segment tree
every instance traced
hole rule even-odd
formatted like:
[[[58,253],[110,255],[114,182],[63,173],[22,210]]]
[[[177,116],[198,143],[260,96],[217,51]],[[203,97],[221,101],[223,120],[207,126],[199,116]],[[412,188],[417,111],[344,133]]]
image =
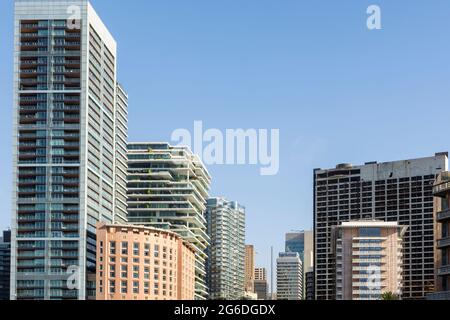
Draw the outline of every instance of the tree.
[[[399,296],[398,295],[393,293],[394,292],[384,292],[381,297],[383,301],[384,300],[399,300]]]

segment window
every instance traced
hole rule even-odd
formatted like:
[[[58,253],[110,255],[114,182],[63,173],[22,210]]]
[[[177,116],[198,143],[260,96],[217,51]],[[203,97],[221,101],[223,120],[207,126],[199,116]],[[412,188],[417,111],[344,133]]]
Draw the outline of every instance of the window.
[[[362,237],[380,237],[381,235],[381,228],[360,228],[359,231],[359,236]]]
[[[139,243],[133,243],[133,255],[137,256],[138,254],[139,256]]]
[[[109,291],[111,294],[115,293],[115,282],[114,280],[110,280],[109,283]]]
[[[110,254],[114,255],[115,253],[116,255],[116,245],[115,241],[110,241]]]
[[[128,242],[122,242],[121,247],[121,254],[124,255],[128,255]]]
[[[126,294],[127,292],[127,281],[121,281],[121,293]]]
[[[135,294],[139,294],[139,281],[133,281],[133,293]]]

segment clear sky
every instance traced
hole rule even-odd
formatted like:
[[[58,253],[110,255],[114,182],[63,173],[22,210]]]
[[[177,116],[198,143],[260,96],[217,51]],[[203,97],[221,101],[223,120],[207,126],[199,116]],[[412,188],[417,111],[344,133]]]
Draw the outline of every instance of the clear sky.
[[[194,120],[203,120],[205,128],[280,128],[280,173],[272,177],[259,176],[259,168],[250,166],[210,166],[209,170],[213,176],[212,195],[221,195],[244,204],[247,209],[247,242],[257,245],[257,265],[269,266],[270,246],[274,245],[276,254],[283,249],[284,232],[312,228],[312,173],[314,168],[334,167],[338,163],[348,162],[357,164],[369,161],[386,161],[427,156],[450,149],[449,123],[450,119],[450,2],[446,0],[423,1],[389,0],[214,0],[136,0],[120,1],[92,0],[93,5],[118,42],[119,56],[118,67],[119,79],[129,94],[129,135],[131,141],[168,141],[173,130],[179,128],[192,129]],[[0,5],[0,139],[0,227],[5,229],[10,224],[11,163],[13,6],[11,0],[1,0]],[[382,14],[382,30],[369,31],[366,27],[366,8],[372,4],[380,5]]]

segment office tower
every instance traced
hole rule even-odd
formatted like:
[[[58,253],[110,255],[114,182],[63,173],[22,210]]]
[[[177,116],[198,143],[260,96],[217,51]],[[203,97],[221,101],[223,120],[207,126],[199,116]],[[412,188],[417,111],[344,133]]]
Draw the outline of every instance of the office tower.
[[[10,300],[10,270],[11,238],[11,231],[7,230],[8,231],[3,231],[3,235],[0,239],[0,300]]]
[[[106,224],[102,223],[98,225],[97,236],[97,300],[193,300],[195,295],[195,250],[192,245],[185,241],[177,234],[171,231],[147,227],[119,224]]]
[[[434,286],[434,255],[433,204],[432,185],[437,175],[448,168],[448,153],[439,153],[434,156],[418,159],[381,163],[369,162],[364,165],[354,166],[347,164],[338,165],[335,169],[314,169],[314,217],[315,247],[314,251],[315,285],[316,300],[336,299],[334,263],[331,248],[331,228],[344,222],[362,219],[373,219],[385,221],[397,222],[402,226],[409,226],[404,237],[404,274],[403,299],[423,298]]]
[[[207,232],[210,239],[210,244],[207,250],[207,282],[209,290],[209,298],[213,300],[236,300],[244,298],[245,272],[245,208],[236,202],[227,200],[223,198],[209,198],[207,202],[206,218],[207,224]]]
[[[196,250],[196,299],[206,299],[208,295],[206,283],[206,250],[209,243],[209,238],[206,232],[206,222],[205,218],[206,202],[209,197],[209,191],[211,180],[210,175],[198,156],[194,155],[187,147],[181,147],[171,146],[167,143],[129,143],[128,148],[128,174],[127,178],[128,198],[128,219],[130,223],[172,230],[194,246]]]
[[[257,299],[260,300],[266,300],[268,296],[268,288],[267,277],[267,273],[265,268],[255,268],[254,285],[254,291],[257,295]]]
[[[436,247],[435,258],[436,256],[436,273],[436,282],[435,293],[429,295],[427,298],[437,300],[450,300],[450,172],[446,171],[441,173],[436,180],[433,189],[433,194],[435,198],[434,214],[436,223],[435,225]]]
[[[117,206],[115,190],[119,190],[115,159],[118,147],[117,121],[125,122],[126,118],[117,119],[116,108],[126,108],[126,103],[118,106],[116,72],[116,42],[87,0],[15,0],[15,11],[13,166],[12,237],[12,248],[11,299],[82,299],[95,298],[95,263],[96,225],[98,221],[115,222],[115,212],[123,215],[123,210]]]
[[[294,232],[287,233],[285,239],[285,248],[286,252],[295,252],[299,253],[300,258],[302,262],[303,270],[303,283],[306,284],[306,273],[313,271],[314,241],[313,231],[292,231]],[[303,286],[303,295],[306,299],[306,286]]]
[[[302,300],[303,295],[302,280],[303,282],[302,267],[302,263],[299,254],[296,252],[291,252],[287,253],[280,253],[277,259],[277,300]]]
[[[294,232],[286,233],[285,238],[285,251],[288,252],[295,252],[299,253],[300,258],[303,259],[304,247],[304,232],[300,231],[296,231]]]
[[[254,292],[254,286],[253,281],[254,281],[255,259],[255,253],[254,246],[252,245],[246,245],[245,248],[245,291],[248,292]]]
[[[355,220],[350,222],[344,222],[339,226],[333,228],[333,252],[335,256],[336,288],[336,300],[380,300],[383,293],[391,293],[400,297],[402,292],[402,248],[402,238],[407,228],[406,226],[399,226],[397,222]]]
[[[314,274],[314,270],[313,270],[309,272],[306,272],[305,279],[306,283],[305,285],[306,289],[304,290],[305,292],[305,299],[308,300],[315,300],[314,285],[315,276]]]

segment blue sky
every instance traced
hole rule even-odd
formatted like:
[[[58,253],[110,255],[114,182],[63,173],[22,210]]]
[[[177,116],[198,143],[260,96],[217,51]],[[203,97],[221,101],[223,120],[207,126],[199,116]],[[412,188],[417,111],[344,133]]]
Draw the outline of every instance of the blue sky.
[[[213,178],[212,195],[222,195],[246,205],[247,211],[247,242],[256,244],[258,265],[269,266],[270,246],[274,245],[276,253],[282,250],[284,233],[291,230],[312,228],[312,169],[334,167],[337,163],[348,162],[356,164],[374,160],[385,161],[426,156],[450,149],[448,122],[450,118],[450,2],[446,0],[424,1],[336,0],[234,0],[230,1],[140,0],[119,1],[91,0],[94,6],[118,42],[119,58],[118,65],[119,79],[129,94],[129,135],[131,141],[168,141],[174,128],[192,129],[194,120],[202,120],[206,128],[280,128],[280,173],[272,177],[259,176],[259,167],[245,166],[213,166],[209,168]],[[12,25],[13,11],[12,0],[0,1],[0,164],[0,228],[6,228],[10,224],[12,101]],[[370,31],[366,28],[366,8],[372,4],[379,4],[382,12],[382,30]]]

